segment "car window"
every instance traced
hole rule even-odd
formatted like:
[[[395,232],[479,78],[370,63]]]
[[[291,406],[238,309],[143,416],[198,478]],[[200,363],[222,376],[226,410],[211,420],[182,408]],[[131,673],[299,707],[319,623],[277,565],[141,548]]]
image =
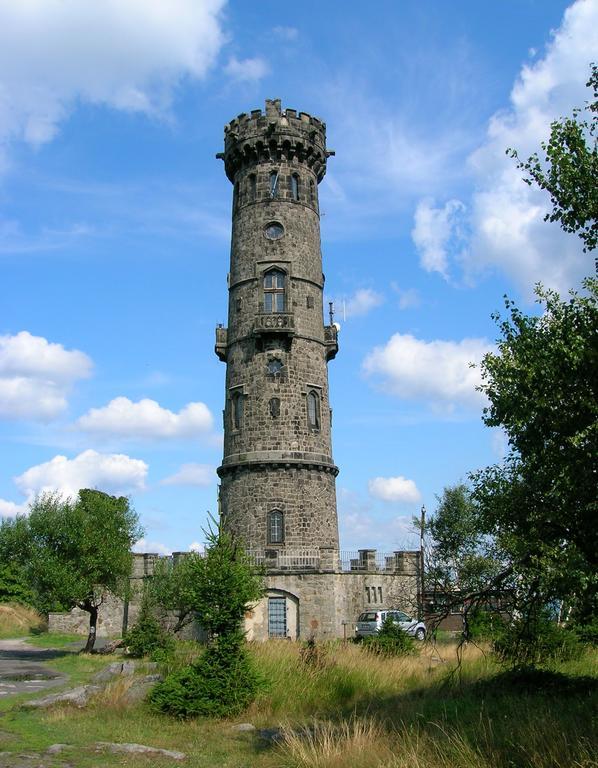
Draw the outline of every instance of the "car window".
[[[410,622],[414,620],[406,614],[402,612],[397,612],[397,618],[399,621],[406,622]]]
[[[364,612],[359,616],[358,621],[360,622],[375,621],[376,619],[376,613],[374,612]]]

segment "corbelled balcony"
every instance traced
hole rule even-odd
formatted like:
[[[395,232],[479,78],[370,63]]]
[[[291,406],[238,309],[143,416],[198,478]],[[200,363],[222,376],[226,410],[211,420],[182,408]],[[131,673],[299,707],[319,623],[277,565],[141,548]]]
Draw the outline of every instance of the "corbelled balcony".
[[[291,336],[295,334],[294,325],[294,315],[290,312],[272,312],[274,313],[263,312],[255,316],[253,333],[257,335],[270,334],[274,333]]]

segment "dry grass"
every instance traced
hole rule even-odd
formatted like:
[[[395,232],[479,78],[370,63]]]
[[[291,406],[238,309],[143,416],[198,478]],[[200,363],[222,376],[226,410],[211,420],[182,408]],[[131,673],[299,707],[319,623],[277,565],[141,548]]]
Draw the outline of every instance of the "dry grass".
[[[354,710],[367,711],[378,702],[396,696],[397,692],[408,693],[442,682],[456,666],[456,645],[443,648],[441,658],[435,648],[426,646],[419,655],[393,658],[384,658],[365,653],[361,646],[351,643],[331,643],[322,645],[317,665],[306,663],[302,657],[300,644],[278,641],[253,645],[252,652],[258,669],[270,683],[250,711],[250,715],[264,723],[275,717],[282,719],[290,718],[296,721],[306,716],[325,714],[341,709],[349,714]],[[496,668],[480,648],[469,646],[463,653],[463,675],[473,675],[477,678],[491,673]]]
[[[300,729],[286,728],[280,749],[281,765],[287,768],[414,768],[495,768],[499,766],[527,766],[531,768],[595,768],[598,764],[591,741],[580,731],[575,736],[575,744],[563,736],[556,722],[546,724],[551,728],[548,732],[537,724],[519,733],[528,743],[514,745],[520,754],[517,762],[506,756],[501,749],[496,747],[491,720],[487,718],[480,719],[478,737],[472,740],[455,728],[436,723],[415,726],[383,724],[371,718],[353,717],[343,722],[313,722],[311,726]]]
[[[45,619],[33,609],[22,605],[21,604],[0,604],[0,638],[19,637],[24,636],[33,631],[41,631],[45,629]]]

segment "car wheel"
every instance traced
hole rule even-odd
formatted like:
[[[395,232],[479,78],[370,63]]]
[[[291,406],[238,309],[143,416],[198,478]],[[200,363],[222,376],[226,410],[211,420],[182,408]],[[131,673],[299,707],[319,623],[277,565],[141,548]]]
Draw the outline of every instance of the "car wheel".
[[[426,632],[424,628],[421,627],[416,630],[415,634],[415,638],[419,641],[421,641],[425,640]]]

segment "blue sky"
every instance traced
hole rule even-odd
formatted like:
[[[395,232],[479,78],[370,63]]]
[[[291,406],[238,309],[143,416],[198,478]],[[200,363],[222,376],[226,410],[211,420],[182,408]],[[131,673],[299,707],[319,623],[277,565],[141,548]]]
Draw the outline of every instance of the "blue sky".
[[[504,149],[512,146],[529,155],[547,135],[550,121],[584,102],[589,63],[598,57],[598,0],[506,0],[500,3],[381,0],[368,9],[358,2],[249,3],[211,0],[103,0],[92,5],[73,0],[0,1],[0,515],[23,512],[36,493],[52,488],[68,494],[87,486],[130,495],[147,531],[139,549],[151,551],[185,550],[202,540],[207,510],[216,511],[216,467],[220,461],[224,368],[213,353],[215,324],[226,320],[231,187],[214,155],[222,149],[224,124],[241,112],[263,106],[264,98],[282,98],[283,105],[316,114],[328,124],[328,146],[336,151],[320,189],[326,300],[334,300],[341,329],[339,355],[329,366],[342,548],[372,547],[389,550],[414,543],[408,520],[423,504],[433,510],[436,493],[502,456],[504,437],[482,426],[478,371],[470,367],[497,339],[491,312],[500,309],[505,292],[533,312],[532,289],[538,279],[566,293],[592,268],[577,239],[542,221],[549,200],[524,184]]]

